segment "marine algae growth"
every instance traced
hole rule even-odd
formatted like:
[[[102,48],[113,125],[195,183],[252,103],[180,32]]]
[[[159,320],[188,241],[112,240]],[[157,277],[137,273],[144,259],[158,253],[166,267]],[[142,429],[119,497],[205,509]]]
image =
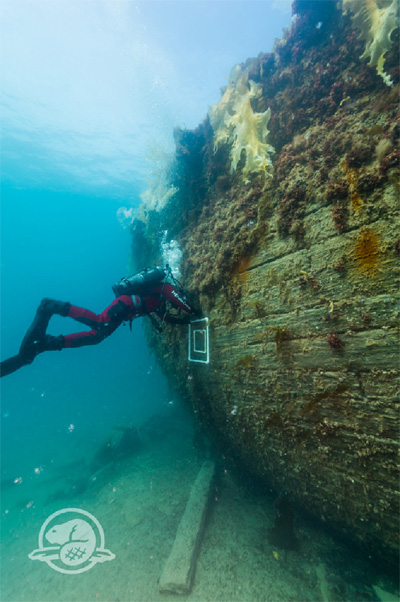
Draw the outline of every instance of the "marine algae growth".
[[[390,564],[397,562],[398,516],[398,354],[399,192],[398,107],[399,83],[397,2],[346,0],[342,3],[297,1],[292,6],[297,16],[291,28],[270,52],[235,67],[221,100],[194,131],[176,130],[176,157],[166,189],[175,191],[160,211],[150,208],[133,225],[133,251],[138,269],[161,262],[161,236],[178,241],[183,254],[182,281],[210,319],[212,361],[209,366],[188,364],[186,333],[167,326],[161,337],[149,328],[148,337],[166,373],[226,456],[279,492],[287,492],[293,507],[300,507]]]

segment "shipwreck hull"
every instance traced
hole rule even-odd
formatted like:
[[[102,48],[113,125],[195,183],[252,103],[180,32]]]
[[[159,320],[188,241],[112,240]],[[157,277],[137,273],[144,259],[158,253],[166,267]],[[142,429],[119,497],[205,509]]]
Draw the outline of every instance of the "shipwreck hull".
[[[270,109],[268,142],[272,165],[262,172],[245,172],[245,149],[236,168],[232,170],[229,142],[215,146],[216,132],[207,118],[194,132],[180,131],[176,133],[177,153],[173,185],[179,189],[162,211],[150,213],[146,222],[133,224],[133,249],[138,269],[161,260],[159,231],[167,230],[183,251],[182,279],[210,319],[211,363],[206,365],[187,363],[187,334],[179,328],[166,326],[162,337],[149,328],[148,337],[166,374],[192,407],[200,422],[219,443],[223,452],[277,491],[287,493],[292,502],[394,565],[398,557],[399,352],[398,347],[399,293],[399,231],[398,71],[395,45],[386,51],[386,69],[393,81],[391,86],[362,58],[365,42],[359,35],[354,15],[342,13],[335,3],[297,3],[297,23],[272,53],[247,62],[240,71],[262,91],[250,99],[254,116]],[[318,36],[320,20],[326,30]]]

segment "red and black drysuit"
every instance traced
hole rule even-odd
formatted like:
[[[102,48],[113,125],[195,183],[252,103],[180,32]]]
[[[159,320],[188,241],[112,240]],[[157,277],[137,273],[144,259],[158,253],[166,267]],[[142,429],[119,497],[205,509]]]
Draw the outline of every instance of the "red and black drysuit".
[[[57,350],[80,347],[99,343],[114,332],[122,322],[130,321],[137,317],[155,314],[164,322],[180,324],[189,323],[192,316],[198,316],[199,312],[189,303],[179,289],[167,282],[154,285],[141,294],[119,296],[100,314],[96,314],[90,310],[73,305],[69,303],[46,298],[42,300],[36,312],[35,318],[27,331],[23,340],[18,354],[1,362],[0,367],[0,377],[11,374],[23,366],[32,362],[37,355],[45,351]],[[54,336],[47,334],[47,327],[50,319],[53,314],[69,317],[88,326],[90,330],[67,335]]]
[[[91,330],[76,333],[64,336],[63,348],[72,348],[95,344],[99,343],[114,332],[122,322],[130,321],[138,317],[155,313],[162,321],[179,324],[189,323],[190,319],[196,312],[195,308],[184,298],[174,286],[168,283],[164,283],[153,287],[143,295],[124,295],[117,298],[100,314],[96,314],[89,310],[74,305],[70,305],[67,316],[90,327]],[[185,312],[186,315],[173,315],[168,312],[172,309]]]

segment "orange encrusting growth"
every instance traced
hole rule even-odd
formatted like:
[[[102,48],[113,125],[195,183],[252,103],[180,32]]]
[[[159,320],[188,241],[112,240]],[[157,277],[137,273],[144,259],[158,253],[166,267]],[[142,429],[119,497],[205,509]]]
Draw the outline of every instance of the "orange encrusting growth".
[[[357,261],[357,264],[360,270],[366,275],[370,277],[374,276],[378,267],[380,250],[379,237],[373,229],[367,228],[361,232],[355,243],[354,250],[354,256]]]

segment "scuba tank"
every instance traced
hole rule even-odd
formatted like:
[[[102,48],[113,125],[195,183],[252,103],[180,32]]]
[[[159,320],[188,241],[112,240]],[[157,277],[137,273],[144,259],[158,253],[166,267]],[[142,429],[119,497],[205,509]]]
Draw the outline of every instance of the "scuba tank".
[[[123,277],[119,282],[112,286],[112,290],[116,296],[140,294],[145,292],[151,287],[155,286],[163,280],[167,274],[167,270],[160,266],[158,266],[151,268],[147,268],[127,278]]]

